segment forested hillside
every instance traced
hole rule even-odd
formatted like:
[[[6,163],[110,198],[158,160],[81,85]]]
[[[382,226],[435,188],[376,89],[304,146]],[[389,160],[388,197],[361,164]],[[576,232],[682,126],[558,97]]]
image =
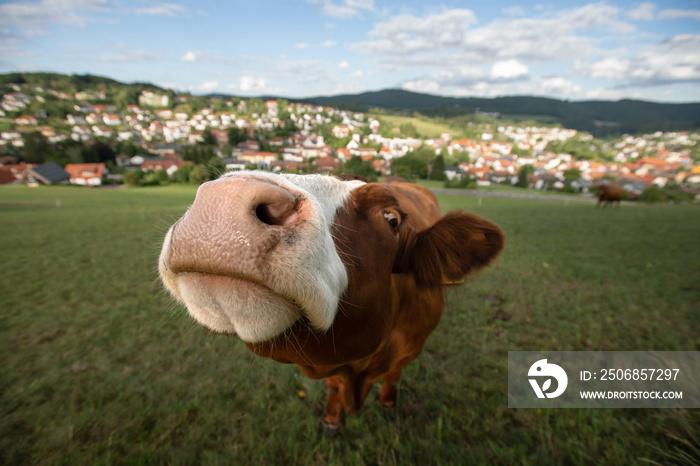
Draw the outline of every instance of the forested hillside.
[[[373,107],[411,112],[416,111],[428,116],[448,117],[476,113],[474,112],[496,113],[503,117],[543,119],[548,122],[556,122],[565,127],[592,132],[597,135],[682,130],[700,128],[700,103],[674,104],[626,100],[614,102],[610,101],[590,101],[572,102],[546,98],[523,96],[492,98],[455,98],[422,94],[393,89],[359,94],[318,97],[310,98],[305,100],[322,105],[340,106],[360,110],[366,110]]]

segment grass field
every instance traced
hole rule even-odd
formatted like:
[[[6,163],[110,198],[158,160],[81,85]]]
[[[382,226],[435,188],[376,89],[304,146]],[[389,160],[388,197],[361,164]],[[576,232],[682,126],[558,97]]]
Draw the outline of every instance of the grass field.
[[[424,138],[438,138],[444,133],[452,133],[456,138],[464,136],[462,131],[456,127],[433,119],[425,118],[411,117],[396,115],[373,115],[378,118],[386,125],[399,128],[403,124],[413,124],[418,134]]]
[[[471,210],[500,224],[507,235],[506,249],[494,266],[473,277],[467,285],[450,291],[447,312],[419,358],[404,371],[397,410],[386,415],[379,406],[377,386],[359,415],[348,419],[338,436],[328,438],[319,434],[319,417],[326,396],[324,383],[307,379],[295,368],[256,357],[237,339],[212,335],[198,326],[164,294],[157,280],[156,262],[162,235],[193,199],[194,187],[175,187],[90,190],[66,187],[0,187],[0,239],[3,251],[0,272],[0,464],[495,464],[644,464],[646,460],[664,464],[690,464],[700,456],[699,410],[603,409],[508,409],[507,404],[507,352],[515,350],[698,350],[700,295],[700,209],[692,206],[627,206],[599,211],[589,204],[440,195],[442,208]]]

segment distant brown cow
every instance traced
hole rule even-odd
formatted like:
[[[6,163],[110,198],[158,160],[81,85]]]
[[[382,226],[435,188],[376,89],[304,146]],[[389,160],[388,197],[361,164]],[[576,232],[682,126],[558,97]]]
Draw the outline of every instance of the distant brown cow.
[[[600,184],[598,187],[598,201],[596,207],[599,207],[602,202],[604,207],[616,203],[619,208],[624,193],[623,189],[620,185],[613,183],[607,183],[605,184]]]
[[[263,172],[239,172],[202,185],[191,208],[167,233],[159,261],[159,270],[166,289],[186,306],[195,320],[216,333],[237,334],[255,354],[281,362],[298,364],[302,372],[313,379],[324,379],[330,393],[321,423],[332,431],[342,424],[343,413],[356,414],[373,385],[383,379],[380,401],[385,408],[395,406],[397,395],[396,386],[403,368],[419,355],[428,336],[438,324],[444,305],[444,286],[490,263],[503,248],[504,235],[498,226],[474,214],[455,212],[442,216],[436,198],[427,189],[408,183],[379,184],[317,175],[275,175]]]

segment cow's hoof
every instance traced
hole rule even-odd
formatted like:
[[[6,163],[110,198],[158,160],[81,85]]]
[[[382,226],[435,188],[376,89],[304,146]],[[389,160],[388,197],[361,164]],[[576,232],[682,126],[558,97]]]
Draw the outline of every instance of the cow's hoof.
[[[321,420],[320,429],[321,432],[324,437],[331,437],[335,436],[338,432],[340,428],[340,426],[339,425],[335,425],[327,424],[326,422],[322,421]]]

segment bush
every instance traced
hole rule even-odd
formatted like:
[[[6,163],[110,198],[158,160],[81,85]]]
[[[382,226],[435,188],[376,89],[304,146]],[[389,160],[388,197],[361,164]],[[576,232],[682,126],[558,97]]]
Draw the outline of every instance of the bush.
[[[189,183],[189,178],[190,174],[194,167],[194,164],[183,164],[181,168],[173,173],[170,178],[171,183],[172,182],[185,184]]]
[[[444,185],[446,188],[465,189],[477,189],[477,183],[475,179],[470,177],[462,177],[461,179],[455,178],[452,180],[447,180]]]
[[[202,165],[198,163],[191,171],[189,175],[189,181],[190,183],[199,185],[210,180],[210,174],[208,170]]]
[[[129,170],[124,175],[124,183],[129,186],[137,186],[140,184],[142,177],[142,172],[139,170]]]
[[[663,202],[667,200],[667,196],[663,190],[657,186],[652,186],[652,187],[645,189],[640,196],[639,200],[648,203]]]

